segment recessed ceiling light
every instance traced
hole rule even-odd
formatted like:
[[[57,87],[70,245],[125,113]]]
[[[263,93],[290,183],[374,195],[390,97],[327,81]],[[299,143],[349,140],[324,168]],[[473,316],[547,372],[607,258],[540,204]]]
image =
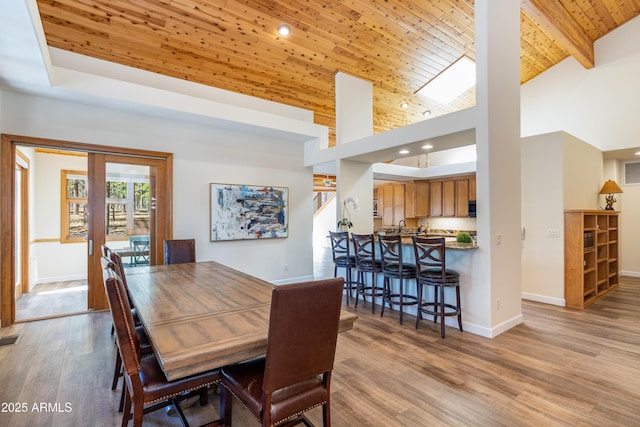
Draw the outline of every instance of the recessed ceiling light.
[[[453,100],[476,84],[476,71],[475,62],[464,55],[455,62],[432,79],[421,88],[417,93],[432,99],[440,103],[445,104]]]
[[[409,105],[408,102],[404,101],[402,103],[401,101],[400,107],[404,109],[408,108]]]
[[[399,151],[399,154],[408,154],[411,152],[407,149],[403,149]]]
[[[426,110],[423,112],[423,116],[430,116],[431,114],[431,110]]]
[[[291,28],[289,25],[283,24],[284,25],[280,25],[277,29],[278,34],[282,36],[288,36],[291,32]]]
[[[430,149],[434,147],[430,144],[426,144],[422,146],[422,149]]]

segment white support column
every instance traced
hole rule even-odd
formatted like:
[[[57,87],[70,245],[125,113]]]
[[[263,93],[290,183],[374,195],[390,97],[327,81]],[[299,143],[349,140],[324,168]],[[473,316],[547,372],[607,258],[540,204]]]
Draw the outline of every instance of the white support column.
[[[373,133],[373,98],[372,83],[349,75],[342,72],[338,72],[335,77],[336,95],[336,145],[342,144],[374,134]]]
[[[373,131],[373,99],[371,82],[365,81],[339,71],[336,75],[336,144],[340,145],[354,140],[372,135]],[[372,165],[348,160],[338,160],[336,165],[337,177],[336,213],[338,220],[343,217],[344,201],[350,197],[357,201],[360,210],[356,213],[352,203],[347,205],[354,226],[348,231],[364,234],[373,232],[373,170]]]
[[[522,321],[521,302],[521,209],[520,108],[520,4],[511,0],[475,0],[475,25],[477,80],[476,90],[478,118],[476,130],[477,156],[478,243],[480,247],[476,259],[472,288],[465,291],[473,306],[467,307],[467,321],[488,328],[489,336],[495,336]]]
[[[346,205],[352,220],[353,226],[349,231],[358,234],[370,234],[373,230],[373,166],[370,164],[345,160],[339,160],[337,163],[337,181],[339,184],[337,189],[336,200],[337,215],[338,220],[343,217],[343,211],[344,201],[351,197],[358,202],[359,208],[357,213],[350,202]]]

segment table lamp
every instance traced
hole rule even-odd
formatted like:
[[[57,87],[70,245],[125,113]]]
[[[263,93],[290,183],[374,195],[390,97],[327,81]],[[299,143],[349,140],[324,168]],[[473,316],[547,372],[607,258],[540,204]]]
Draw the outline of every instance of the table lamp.
[[[605,210],[614,210],[613,205],[616,201],[616,200],[613,194],[619,193],[623,193],[622,189],[618,185],[615,181],[609,180],[603,184],[603,186],[599,193],[600,194],[607,194],[606,199],[606,205]]]

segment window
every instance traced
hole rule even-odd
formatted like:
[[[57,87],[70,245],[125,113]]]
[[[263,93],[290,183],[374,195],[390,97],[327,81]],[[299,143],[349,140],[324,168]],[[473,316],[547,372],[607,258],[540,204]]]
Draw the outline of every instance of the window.
[[[105,230],[107,241],[120,240],[126,240],[131,235],[149,235],[150,207],[150,189],[148,176],[116,174],[108,174],[106,185],[106,198],[105,202],[106,212]],[[87,223],[88,183],[87,172],[62,170],[61,223],[61,243],[68,243],[84,242],[87,235]]]
[[[623,174],[624,172],[624,185],[640,184],[640,161],[630,161],[623,163],[624,167]]]
[[[105,229],[107,240],[119,240],[124,239],[131,235],[149,235],[150,207],[150,193],[149,180],[147,176],[119,174],[110,174],[107,178],[106,220]]]
[[[88,187],[87,172],[77,171],[62,170],[62,178],[61,217],[61,243],[68,243],[84,241],[87,234],[87,207]]]

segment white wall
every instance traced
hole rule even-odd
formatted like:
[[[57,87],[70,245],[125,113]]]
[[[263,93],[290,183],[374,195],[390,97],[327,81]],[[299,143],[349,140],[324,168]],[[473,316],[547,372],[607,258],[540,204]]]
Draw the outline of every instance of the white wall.
[[[6,133],[113,146],[128,147],[174,153],[174,234],[175,238],[194,237],[197,241],[197,260],[217,260],[266,280],[277,282],[295,281],[312,277],[312,170],[303,166],[303,147],[301,142],[284,141],[271,137],[164,118],[163,119],[122,111],[5,92],[2,101],[5,106],[0,122]],[[290,200],[289,213],[289,237],[285,239],[239,241],[229,242],[209,242],[209,186],[211,182],[263,184],[289,187]]]
[[[604,204],[599,205],[599,192],[604,182],[603,173],[603,156],[602,152],[590,144],[566,133],[563,136],[563,162],[564,166],[563,171],[564,190],[563,203],[564,209],[596,209],[604,207]]]
[[[624,171],[622,164],[613,160],[605,161],[605,174],[604,179],[615,179],[624,193],[615,195],[617,201],[614,205],[615,209],[620,211],[620,223],[619,242],[621,265],[621,274],[636,277],[640,277],[640,248],[638,244],[640,240],[640,221],[638,221],[640,213],[640,185],[636,184],[625,185],[623,177]],[[600,203],[604,206],[604,200]]]
[[[30,228],[30,238],[33,244],[30,262],[30,270],[32,274],[29,281],[33,284],[69,280],[76,280],[86,278],[87,270],[87,246],[86,242],[78,243],[60,243],[61,235],[61,170],[87,171],[87,157],[35,153],[31,167],[32,172],[31,176],[33,183],[30,211],[33,216],[33,221]]]
[[[522,242],[522,298],[564,306],[564,246],[562,237],[563,229],[563,155],[562,132],[556,132],[522,139],[522,225],[524,229],[524,238]],[[551,237],[548,231],[557,231],[558,237]]]
[[[332,197],[325,206],[314,214],[313,243],[313,248],[330,248],[329,231],[334,231],[337,229],[336,202],[337,199],[334,192]]]
[[[563,132],[553,133],[523,138],[522,143],[522,223],[525,232],[522,242],[522,298],[564,306],[564,209],[597,209],[598,193],[603,182],[603,156],[601,151],[571,135]]]
[[[591,69],[584,68],[570,57],[523,85],[521,89],[522,113],[522,137],[558,131],[564,131],[593,145],[603,151],[637,146],[640,132],[640,122],[637,118],[637,108],[634,108],[640,98],[640,44],[633,41],[640,39],[640,15],[595,42],[595,67]]]
[[[637,103],[640,96],[640,44],[631,41],[640,38],[640,15],[595,42],[595,53],[596,67],[586,70],[570,57],[523,85],[521,89],[522,137],[558,131],[563,131],[603,151],[637,146],[640,132],[640,122],[637,118]],[[634,241],[640,237],[640,223],[636,220],[640,215],[640,189],[632,186],[622,186],[622,180],[615,179],[625,192],[617,197],[616,209],[621,211],[620,240],[621,272],[640,276],[640,247]],[[572,162],[564,177],[573,181],[578,192],[565,194],[565,208],[586,209],[604,207],[604,198],[596,194],[606,179],[616,176],[602,176],[602,166]],[[589,174],[589,169],[601,173]],[[581,183],[586,174],[587,180]]]

